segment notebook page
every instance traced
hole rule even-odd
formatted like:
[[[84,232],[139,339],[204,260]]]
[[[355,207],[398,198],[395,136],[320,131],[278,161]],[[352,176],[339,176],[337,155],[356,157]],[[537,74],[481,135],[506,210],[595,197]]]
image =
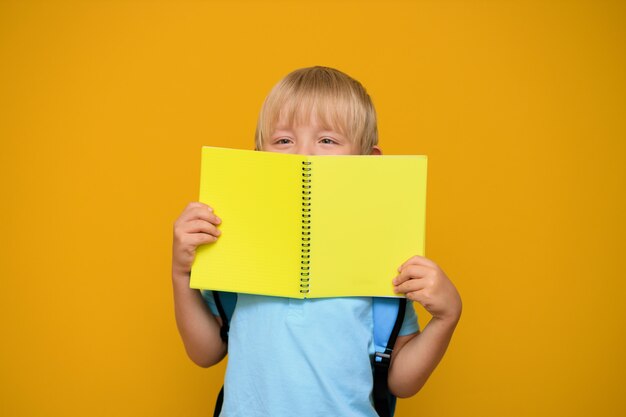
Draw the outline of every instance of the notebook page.
[[[196,288],[280,296],[299,297],[301,218],[301,166],[302,156],[211,147],[203,147],[200,192],[200,201],[211,206],[223,222],[219,227],[222,233],[217,242],[200,246],[197,251],[191,274],[191,287]]]
[[[396,296],[391,281],[397,274],[397,268],[412,255],[424,255],[426,186],[426,156],[311,156],[313,171],[311,257],[311,284],[310,297],[353,296]]]

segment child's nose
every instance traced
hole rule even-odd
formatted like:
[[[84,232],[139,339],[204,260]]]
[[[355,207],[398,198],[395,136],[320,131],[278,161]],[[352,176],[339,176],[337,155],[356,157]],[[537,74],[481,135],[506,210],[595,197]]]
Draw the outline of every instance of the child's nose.
[[[296,149],[296,153],[302,155],[315,155],[315,151],[314,146],[313,146],[308,143],[300,143]]]

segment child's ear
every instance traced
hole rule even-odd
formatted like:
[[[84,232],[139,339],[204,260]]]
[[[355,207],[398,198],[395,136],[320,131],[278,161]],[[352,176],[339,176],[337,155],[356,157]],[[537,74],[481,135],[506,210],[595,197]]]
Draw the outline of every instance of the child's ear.
[[[377,146],[373,146],[372,151],[371,149],[370,155],[382,155],[383,153],[381,148]]]

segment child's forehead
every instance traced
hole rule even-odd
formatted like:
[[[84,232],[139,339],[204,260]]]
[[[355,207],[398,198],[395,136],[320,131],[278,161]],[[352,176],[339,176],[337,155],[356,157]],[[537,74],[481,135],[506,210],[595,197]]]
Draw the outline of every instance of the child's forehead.
[[[289,109],[281,109],[276,116],[273,125],[273,130],[287,130],[296,127],[308,126],[331,131],[343,131],[342,124],[337,117],[321,112],[314,108],[307,111],[302,109],[298,110],[291,108]]]

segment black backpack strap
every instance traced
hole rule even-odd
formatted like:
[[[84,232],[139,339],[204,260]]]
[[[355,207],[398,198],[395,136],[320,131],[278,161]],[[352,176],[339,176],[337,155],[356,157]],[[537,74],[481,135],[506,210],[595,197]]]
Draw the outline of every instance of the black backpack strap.
[[[236,294],[232,293],[226,293],[218,291],[212,291],[213,296],[217,310],[222,321],[222,324],[220,330],[220,338],[226,343],[228,343],[229,324],[236,304],[237,298]],[[217,397],[213,417],[219,417],[222,408],[224,397],[224,387],[223,385]],[[225,299],[221,299],[223,295]]]
[[[397,314],[394,325],[388,338],[384,352],[376,351],[373,364],[374,373],[373,392],[374,405],[377,412],[380,417],[392,417],[395,404],[395,397],[392,396],[388,388],[388,376],[392,352],[397,338],[404,320],[407,301],[405,297],[398,299],[398,307]],[[373,325],[377,326],[376,319]]]
[[[220,336],[222,340],[226,343],[228,343],[229,322],[229,318],[225,311],[224,306],[221,300],[220,293],[219,291],[212,291],[215,303],[220,317],[222,321],[220,332]]]
[[[223,402],[224,391],[224,387],[222,386],[217,398],[215,407],[213,417],[219,417],[222,408]]]

